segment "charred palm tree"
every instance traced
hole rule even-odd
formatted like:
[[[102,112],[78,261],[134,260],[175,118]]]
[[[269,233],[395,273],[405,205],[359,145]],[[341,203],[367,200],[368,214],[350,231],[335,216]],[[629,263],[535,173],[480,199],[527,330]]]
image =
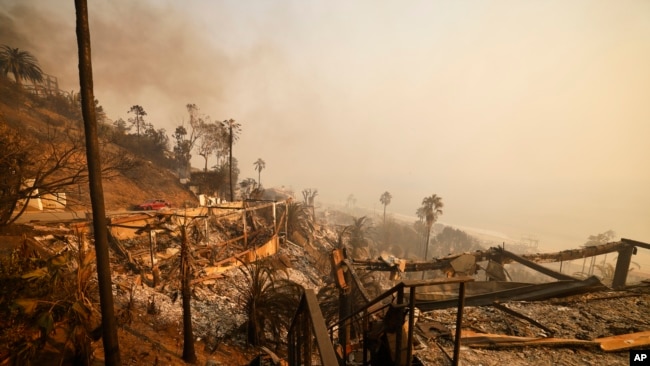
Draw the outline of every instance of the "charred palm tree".
[[[352,254],[353,258],[358,258],[362,256],[367,256],[369,247],[369,241],[367,237],[370,229],[371,229],[371,220],[367,216],[363,216],[359,218],[353,218],[353,224],[349,226],[349,243],[352,249]]]
[[[239,301],[248,318],[246,326],[248,343],[255,346],[260,346],[266,343],[265,335],[267,331],[271,333],[275,342],[283,339],[295,312],[303,291],[301,286],[287,279],[278,278],[278,274],[273,268],[269,260],[262,260],[252,263],[245,263],[239,268],[245,280],[233,282],[241,300]]]
[[[234,184],[232,179],[233,173],[233,155],[232,155],[234,143],[237,141],[241,132],[241,124],[237,123],[234,119],[231,119],[222,121],[222,125],[228,132],[228,140],[229,162],[229,176],[230,198],[230,202],[234,201]]]
[[[314,227],[311,217],[309,207],[305,204],[298,202],[293,202],[293,201],[286,204],[287,210],[287,238],[291,239],[293,234],[297,233],[305,239],[309,238],[312,234]]]
[[[194,345],[194,341],[191,310],[191,284],[190,286],[192,272],[191,267],[191,258],[189,238],[189,226],[184,224],[180,225],[181,243],[181,261],[180,265],[181,277],[181,287],[183,318],[183,336],[184,340],[183,347],[183,360],[189,363],[195,363],[197,359]]]

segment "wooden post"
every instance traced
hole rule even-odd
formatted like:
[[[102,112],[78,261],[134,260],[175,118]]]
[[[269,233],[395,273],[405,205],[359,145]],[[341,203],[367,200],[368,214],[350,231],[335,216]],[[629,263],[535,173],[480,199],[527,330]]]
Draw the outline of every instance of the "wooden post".
[[[276,202],[273,202],[273,211],[272,209],[273,215],[273,227],[275,231],[276,229],[277,222],[276,215]],[[274,233],[277,234],[277,232]]]
[[[149,240],[150,248],[151,268],[153,272],[154,264],[154,251],[155,235],[155,231],[149,229]]]
[[[402,365],[402,357],[401,353],[402,349],[402,342],[403,322],[404,321],[400,321],[399,326],[396,330],[395,341],[395,351],[393,360],[395,365]],[[396,301],[397,305],[400,306],[400,310],[402,309],[400,305],[404,305],[404,288],[403,286],[399,288]],[[402,320],[404,318],[398,317]],[[413,290],[413,288],[410,289]]]
[[[462,327],[463,312],[465,300],[465,282],[460,282],[459,287],[457,314],[456,328],[455,332],[454,347],[453,358],[452,365],[457,366],[459,363],[459,356],[461,343]]]
[[[247,229],[246,216],[246,212],[245,208],[242,212],[243,226],[243,232],[244,242],[244,246],[247,247]]]
[[[612,286],[615,289],[621,289],[625,287],[627,277],[631,260],[632,255],[636,253],[636,247],[631,245],[627,245],[619,250],[618,258],[616,264]]]
[[[411,365],[413,356],[412,351],[413,353],[413,343],[414,333],[413,335],[415,324],[415,311],[416,291],[416,287],[410,287],[409,300],[409,315],[408,342],[407,340],[408,347],[407,352],[406,365]]]

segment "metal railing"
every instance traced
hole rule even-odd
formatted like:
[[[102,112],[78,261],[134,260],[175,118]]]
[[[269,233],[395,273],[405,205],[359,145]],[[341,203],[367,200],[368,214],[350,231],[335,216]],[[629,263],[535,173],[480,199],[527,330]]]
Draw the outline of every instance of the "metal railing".
[[[314,291],[310,289],[305,289],[296,313],[290,327],[288,332],[289,354],[289,365],[304,365],[308,366],[312,365],[312,356],[316,350],[320,358],[321,365],[328,366],[338,366],[339,364],[334,348],[328,336],[327,328]],[[313,347],[315,343],[316,349],[315,351]]]
[[[406,357],[403,357],[402,333],[403,321],[395,333],[395,341],[393,345],[394,355],[393,359],[395,365],[411,365],[413,358],[413,348],[415,321],[415,308],[417,288],[425,286],[458,283],[459,287],[456,327],[453,356],[451,360],[453,365],[458,365],[465,292],[465,283],[475,280],[471,277],[455,277],[439,279],[408,281],[401,282],[392,288],[386,291],[349,316],[340,320],[334,325],[329,328],[331,340],[335,330],[345,327],[351,322],[360,321],[362,325],[363,343],[363,365],[369,365],[368,354],[369,352],[367,338],[369,330],[369,320],[372,315],[391,307],[408,310],[408,321],[406,351]],[[341,345],[344,353],[340,364],[345,365],[347,361],[347,345]],[[408,289],[408,301],[405,301],[405,289]],[[391,298],[389,304],[382,301]]]

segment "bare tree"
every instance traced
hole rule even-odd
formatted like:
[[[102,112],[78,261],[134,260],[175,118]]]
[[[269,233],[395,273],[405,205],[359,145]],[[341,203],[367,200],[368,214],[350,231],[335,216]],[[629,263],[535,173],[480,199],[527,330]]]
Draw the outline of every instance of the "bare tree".
[[[129,118],[129,122],[136,127],[136,133],[139,139],[140,136],[140,132],[142,126],[143,127],[145,123],[144,118],[147,114],[143,107],[139,105],[133,105],[127,113],[132,113],[136,116],[133,118]]]
[[[204,167],[204,172],[207,172],[208,168],[208,159],[211,154],[222,149],[225,144],[223,128],[222,124],[210,123],[209,122],[202,125],[203,133],[198,140],[198,154],[203,157],[205,162]]]
[[[192,150],[194,149],[199,139],[203,139],[204,135],[212,128],[207,126],[209,126],[209,117],[204,115],[200,114],[198,106],[195,104],[188,103],[186,107],[189,114],[189,126],[186,127],[185,122],[176,128],[173,136],[176,140],[174,148],[174,154],[179,170],[179,177],[185,178],[189,177],[191,154]],[[213,149],[207,142],[207,140],[201,140],[205,142],[203,149],[208,150]],[[207,168],[207,155],[212,151],[204,151]]]
[[[310,189],[304,189],[302,192],[304,200],[304,204],[310,207],[311,207],[312,215],[312,220],[316,221],[315,220],[315,209],[314,204],[315,198],[318,194],[318,190],[309,188]]]
[[[69,189],[89,182],[89,171],[91,164],[87,164],[85,149],[82,135],[72,128],[49,128],[40,135],[29,134],[17,129],[11,129],[6,126],[0,126],[0,226],[13,223],[23,214],[30,200],[50,195],[55,197]],[[126,155],[103,146],[101,153],[104,164],[99,168],[103,178],[111,178],[119,171],[130,170],[136,163]]]

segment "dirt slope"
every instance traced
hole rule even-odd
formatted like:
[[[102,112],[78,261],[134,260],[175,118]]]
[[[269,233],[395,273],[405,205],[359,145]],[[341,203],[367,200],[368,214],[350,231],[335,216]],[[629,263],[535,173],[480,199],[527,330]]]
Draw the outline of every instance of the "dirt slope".
[[[114,145],[109,145],[108,149],[132,158],[136,162],[136,166],[132,170],[117,172],[116,178],[104,179],[103,186],[106,209],[112,211],[128,209],[148,199],[161,198],[171,201],[177,207],[182,207],[186,202],[195,205],[198,201],[194,194],[181,184],[173,171],[159,167],[144,159],[134,156],[127,151]],[[70,119],[46,106],[45,102],[33,96],[27,95],[4,81],[0,79],[0,124],[16,129],[20,129],[21,133],[34,137],[43,132],[58,128],[83,133],[81,123]],[[68,187],[64,190],[68,198],[69,209],[76,210],[90,210],[90,201],[87,183]],[[33,152],[38,155],[38,150]]]

